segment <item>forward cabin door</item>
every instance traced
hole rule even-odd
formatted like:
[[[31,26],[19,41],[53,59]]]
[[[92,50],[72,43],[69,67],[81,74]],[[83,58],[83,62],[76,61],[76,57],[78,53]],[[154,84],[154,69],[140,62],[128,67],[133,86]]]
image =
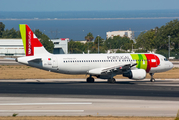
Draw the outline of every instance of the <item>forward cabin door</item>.
[[[58,68],[58,61],[57,57],[53,57],[52,60],[52,68]]]

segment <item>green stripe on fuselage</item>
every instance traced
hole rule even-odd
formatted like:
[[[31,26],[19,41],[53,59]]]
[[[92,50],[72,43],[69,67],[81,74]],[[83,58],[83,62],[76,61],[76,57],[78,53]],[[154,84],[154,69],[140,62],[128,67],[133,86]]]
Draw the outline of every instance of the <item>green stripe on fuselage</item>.
[[[146,70],[147,68],[147,59],[145,55],[146,54],[131,54],[132,59],[135,60],[136,60],[137,66],[136,64],[136,68],[142,69]]]
[[[138,54],[130,54],[133,60],[136,60],[137,66],[136,64],[136,68],[139,68],[139,60],[138,62],[139,58]]]
[[[140,63],[140,69],[142,69],[146,70],[147,68],[147,59],[145,55],[143,54],[138,54],[141,56]]]
[[[141,68],[141,64],[142,62],[141,61],[143,58],[141,54],[138,54],[139,58],[138,62],[139,60],[139,64],[138,68],[140,69]]]

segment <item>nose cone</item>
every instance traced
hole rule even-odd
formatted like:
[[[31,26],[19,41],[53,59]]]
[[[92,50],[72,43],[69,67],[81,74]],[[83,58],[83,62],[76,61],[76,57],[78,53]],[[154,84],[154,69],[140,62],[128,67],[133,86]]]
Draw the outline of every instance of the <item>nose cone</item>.
[[[173,67],[173,66],[172,62],[169,62],[169,69],[172,69]]]

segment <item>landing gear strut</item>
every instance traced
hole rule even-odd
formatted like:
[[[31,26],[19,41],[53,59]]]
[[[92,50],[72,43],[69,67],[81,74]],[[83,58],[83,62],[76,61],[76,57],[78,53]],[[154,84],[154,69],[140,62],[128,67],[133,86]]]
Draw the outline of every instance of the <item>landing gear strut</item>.
[[[115,83],[116,82],[115,78],[110,78],[109,80],[108,78],[108,83]]]
[[[94,78],[90,76],[91,77],[89,77],[86,79],[87,83],[94,83]]]
[[[150,73],[151,78],[150,81],[151,82],[155,82],[155,79],[153,77],[154,73]]]

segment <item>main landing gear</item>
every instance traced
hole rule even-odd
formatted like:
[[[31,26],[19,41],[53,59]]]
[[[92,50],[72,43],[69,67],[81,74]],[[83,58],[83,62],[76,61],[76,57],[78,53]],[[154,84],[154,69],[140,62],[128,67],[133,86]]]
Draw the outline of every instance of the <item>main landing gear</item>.
[[[116,82],[115,78],[110,78],[109,80],[108,78],[108,83],[115,83]]]
[[[94,78],[90,76],[91,77],[89,77],[86,79],[87,83],[94,83]]]
[[[155,82],[155,79],[153,77],[154,73],[150,73],[151,78],[150,81],[151,82]]]

